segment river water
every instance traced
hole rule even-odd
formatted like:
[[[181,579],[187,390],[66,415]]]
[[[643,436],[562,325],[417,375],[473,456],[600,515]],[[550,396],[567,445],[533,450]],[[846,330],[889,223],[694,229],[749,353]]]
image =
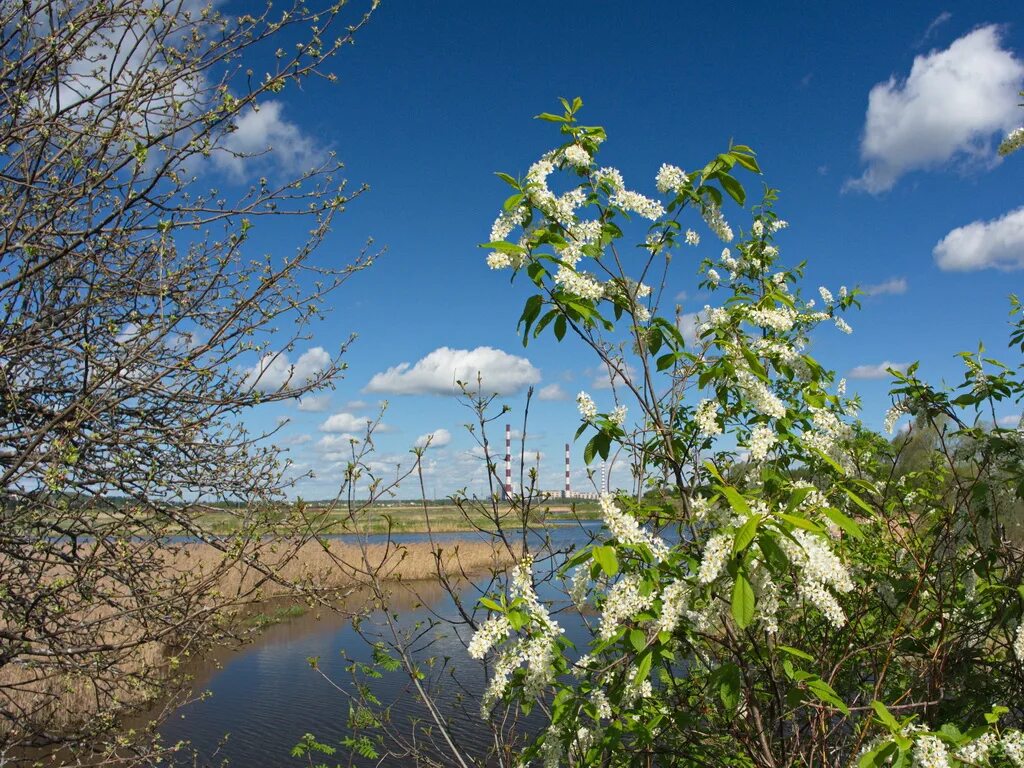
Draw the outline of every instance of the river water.
[[[309,732],[319,741],[340,748],[337,754],[324,760],[328,765],[348,765],[347,751],[338,745],[349,732],[346,724],[354,678],[346,669],[352,661],[370,662],[371,649],[345,616],[335,612],[310,613],[271,626],[252,644],[218,658],[218,667],[196,672],[197,691],[208,691],[209,697],[180,707],[160,728],[166,744],[186,741],[201,765],[223,764],[248,768],[309,764],[290,756],[290,750]],[[401,628],[422,632],[416,643],[416,659],[435,658],[424,683],[430,683],[457,739],[472,753],[485,754],[492,735],[480,717],[477,697],[486,683],[481,665],[468,658],[463,642],[449,626],[428,627],[431,619],[457,618],[455,601],[434,581],[395,587],[390,604]],[[410,719],[428,716],[405,673],[401,669],[367,681],[370,689],[390,711],[390,722],[398,733],[411,734]],[[585,544],[601,529],[598,520],[548,529],[551,548],[564,553]],[[558,617],[570,640],[579,642],[585,635],[581,617],[568,611]],[[471,609],[486,578],[459,587],[463,602]],[[412,759],[394,755],[381,762],[356,760],[355,765],[412,765]],[[435,541],[466,540],[472,533],[435,535]],[[382,617],[375,613],[362,629],[372,636]],[[427,540],[424,534],[407,534],[391,538],[400,542]],[[541,598],[558,599],[558,591],[552,585],[542,588]],[[531,730],[541,725],[536,713],[520,724]],[[538,570],[556,566],[564,554],[538,565]],[[312,669],[308,660],[315,657],[322,675]],[[536,537],[530,547],[536,550],[541,540]]]

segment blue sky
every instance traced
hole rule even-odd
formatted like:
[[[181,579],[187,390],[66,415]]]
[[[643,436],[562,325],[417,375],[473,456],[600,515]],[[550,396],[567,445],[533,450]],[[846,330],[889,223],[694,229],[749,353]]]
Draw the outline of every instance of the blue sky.
[[[818,337],[811,352],[864,396],[864,421],[877,428],[889,403],[885,378],[853,378],[883,364],[918,361],[931,381],[961,377],[955,353],[984,341],[998,358],[1006,349],[1007,294],[1024,288],[1024,153],[999,162],[993,150],[1007,130],[1024,122],[1016,92],[1024,86],[1024,13],[1018,3],[780,3],[751,5],[659,3],[416,3],[385,0],[359,39],[332,65],[340,80],[284,92],[253,128],[257,141],[290,145],[289,159],[336,149],[351,182],[372,186],[341,218],[318,260],[335,264],[350,260],[369,236],[388,253],[335,294],[330,315],[289,356],[293,363],[314,347],[334,352],[351,331],[359,335],[346,357],[350,370],[321,401],[262,406],[252,420],[257,427],[289,419],[278,435],[301,470],[316,470],[317,480],[301,482],[296,492],[309,499],[331,496],[338,486],[337,444],[386,398],[386,431],[377,434],[378,468],[409,459],[408,448],[424,433],[445,429],[451,441],[432,450],[426,491],[441,496],[461,487],[482,492],[480,463],[466,453],[473,443],[462,426],[470,414],[449,395],[431,393],[438,379],[414,368],[418,361],[485,360],[495,381],[537,379],[537,389],[557,385],[570,399],[534,401],[529,450],[542,452],[542,486],[561,487],[562,447],[579,425],[573,396],[586,389],[605,407],[610,393],[594,388],[594,362],[578,344],[543,338],[523,350],[515,331],[526,288],[487,268],[480,248],[506,192],[494,171],[522,174],[539,155],[560,143],[556,130],[531,116],[556,109],[558,96],[583,98],[582,122],[603,125],[609,133],[599,161],[622,169],[628,186],[653,195],[653,176],[663,161],[692,169],[734,140],[756,149],[767,182],[781,191],[777,210],[791,225],[778,240],[786,263],[808,261],[806,288],[875,287],[850,319],[855,334]],[[716,253],[710,236],[689,263],[677,258],[670,288],[687,292],[683,311],[697,311],[706,303],[695,289],[698,258]],[[262,249],[288,251],[289,233],[266,222],[256,241]],[[521,422],[524,392],[511,384],[503,397],[515,427]],[[373,377],[405,362],[415,373],[381,378],[367,391]],[[582,443],[574,445],[575,483],[582,487]],[[480,346],[503,351],[507,356],[479,352]],[[501,419],[491,440],[501,443]]]

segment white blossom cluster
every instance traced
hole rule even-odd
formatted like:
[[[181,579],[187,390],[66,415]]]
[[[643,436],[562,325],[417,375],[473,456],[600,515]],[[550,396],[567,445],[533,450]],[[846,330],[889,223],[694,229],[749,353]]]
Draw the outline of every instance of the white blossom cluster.
[[[600,620],[598,635],[603,640],[609,640],[614,636],[623,622],[631,619],[638,614],[650,607],[653,602],[653,594],[641,595],[641,577],[637,574],[631,573],[626,575],[613,585],[605,599]]]
[[[998,742],[998,738],[996,734],[992,732],[988,732],[977,739],[960,747],[956,752],[954,757],[961,762],[971,765],[985,765],[988,760],[989,754]]]
[[[834,299],[833,295],[829,290],[829,289],[821,285],[818,290],[823,302],[827,305],[831,305],[834,304]]]
[[[656,186],[657,190],[661,193],[673,192],[677,194],[683,191],[689,179],[683,170],[675,166],[668,164],[662,164],[655,178]]]
[[[732,241],[734,236],[732,230],[718,206],[713,204],[708,204],[703,207],[702,214],[705,222],[708,226],[722,241],[727,243]]]
[[[748,446],[751,458],[756,461],[763,460],[774,445],[778,442],[778,437],[772,428],[764,424],[758,424],[753,429],[750,436]]]
[[[854,590],[854,583],[842,561],[829,549],[824,538],[797,528],[792,534],[795,541],[787,537],[780,537],[779,542],[791,562],[800,570],[799,594],[817,607],[837,629],[847,622],[844,612],[830,589],[843,594]]]
[[[846,320],[841,317],[835,317],[835,325],[837,329],[844,333],[848,335],[853,333],[853,330]]]
[[[700,237],[698,233],[691,229],[687,229],[685,233],[685,241],[688,245],[695,246],[699,245],[700,241]]]
[[[625,190],[618,190],[610,196],[609,203],[627,212],[633,212],[642,217],[654,221],[662,217],[665,212],[662,204],[637,192]]]
[[[925,735],[917,738],[913,751],[913,759],[915,768],[950,768],[949,755],[945,744],[935,736]]]
[[[763,328],[769,328],[781,332],[789,331],[795,325],[798,315],[795,309],[784,307],[772,307],[760,309],[750,309],[747,314],[753,324]]]
[[[720,533],[711,537],[705,547],[697,577],[698,582],[702,584],[709,584],[717,579],[724,569],[731,554],[733,538],[730,534]]]
[[[718,286],[721,279],[719,273],[714,269],[712,268],[707,270],[707,276],[710,283],[714,286]]]
[[[618,405],[608,419],[614,424],[620,428],[624,427],[627,415],[627,406],[623,405]]]
[[[754,237],[759,238],[763,237],[764,231],[764,227],[763,223],[761,219],[754,220],[752,227],[752,233]]]
[[[602,298],[605,293],[605,285],[588,273],[581,273],[572,268],[562,265],[554,277],[554,282],[562,287],[565,291],[585,299],[596,301]]]
[[[998,152],[1001,156],[1006,156],[1024,147],[1024,126],[1015,129],[1010,132],[999,145]]]
[[[599,169],[592,174],[591,178],[594,185],[604,183],[609,185],[613,191],[620,191],[625,188],[624,181],[621,172],[612,167],[605,167]]]
[[[590,421],[596,417],[597,413],[597,406],[591,397],[584,391],[580,391],[576,398],[577,405],[581,418],[586,421]]]
[[[672,633],[678,625],[680,620],[687,611],[689,604],[689,586],[683,580],[675,579],[664,588],[661,595],[662,608],[657,625],[657,631]]]
[[[564,631],[550,615],[533,588],[532,573],[532,559],[528,557],[513,568],[510,589],[513,599],[521,599],[530,618],[530,635],[518,639],[499,653],[492,671],[492,677],[483,695],[481,703],[481,714],[486,719],[493,708],[504,696],[513,673],[523,664],[527,668],[523,681],[523,693],[529,697],[537,697],[552,680],[552,664],[556,653],[555,641]],[[487,652],[503,628],[500,622],[493,623],[489,619],[477,632],[470,644],[475,651]],[[481,632],[485,633],[484,638],[476,639]]]
[[[665,542],[659,537],[644,530],[634,518],[618,508],[611,493],[603,493],[600,498],[600,505],[605,525],[614,538],[623,544],[632,545],[638,545],[643,544],[648,546],[656,559],[661,560],[667,556],[669,549]]]
[[[784,364],[791,364],[796,361],[801,351],[781,340],[765,338],[756,338],[750,345],[752,350],[760,357],[770,358]]]
[[[588,152],[582,147],[576,144],[574,144],[565,148],[562,152],[562,157],[566,163],[577,168],[588,168],[591,162],[591,158]]]
[[[1023,619],[1017,629],[1013,646],[1014,654],[1019,662],[1024,666],[1024,621]]]
[[[887,434],[892,434],[895,424],[907,411],[906,406],[901,403],[897,403],[887,410],[884,420],[884,428]]]
[[[739,369],[736,373],[738,383],[751,402],[751,406],[759,413],[772,418],[783,418],[787,412],[785,406],[781,401],[768,387],[765,383],[750,372],[744,369]]]
[[[694,421],[700,434],[708,437],[712,437],[723,432],[718,420],[716,401],[704,399],[699,404],[694,415]]]
[[[1024,768],[1024,734],[1020,731],[1015,730],[1004,732],[1001,739],[1000,743],[1004,753],[1008,759],[1010,759],[1016,768]]]
[[[852,465],[850,456],[843,450],[843,446],[848,445],[853,436],[853,430],[851,426],[843,422],[832,412],[824,408],[810,407],[814,429],[805,431],[802,436],[804,444],[830,457],[846,469],[850,469]]]
[[[472,638],[467,650],[471,658],[482,659],[492,648],[505,641],[513,629],[506,616],[499,614],[490,617],[478,627]]]
[[[490,242],[497,242],[505,240],[514,229],[523,224],[527,216],[528,210],[525,206],[520,206],[508,211],[503,211],[496,219],[492,227],[490,235]]]

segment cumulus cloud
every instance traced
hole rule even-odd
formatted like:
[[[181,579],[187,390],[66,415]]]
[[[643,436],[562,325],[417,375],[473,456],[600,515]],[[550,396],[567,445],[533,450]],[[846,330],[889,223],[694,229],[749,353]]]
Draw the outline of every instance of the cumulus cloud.
[[[901,277],[894,277],[880,283],[864,286],[863,290],[866,295],[870,296],[874,296],[890,294],[895,295],[906,293],[908,286],[907,278]]]
[[[1000,27],[989,25],[977,29],[953,42],[949,48],[917,56],[906,79],[891,78],[871,88],[861,147],[861,159],[867,166],[862,176],[848,181],[845,187],[877,194],[891,189],[904,173],[945,165],[955,159],[989,163],[995,160],[992,138],[1015,126],[1018,118],[1017,95],[1024,81],[1024,65],[1008,50],[1001,48]]]
[[[234,122],[235,129],[225,136],[211,158],[217,167],[240,178],[249,163],[259,163],[258,158],[272,161],[275,166],[286,172],[301,172],[316,164],[318,152],[314,141],[295,124],[283,116],[283,103],[275,101],[266,101],[240,115]]]
[[[952,18],[952,14],[947,11],[943,11],[934,19],[933,19],[924,32],[918,43],[919,46],[924,44],[938,29],[941,26],[947,22]]]
[[[416,441],[415,445],[419,448],[426,447],[429,441],[429,446],[433,448],[438,448],[446,446],[450,443],[452,438],[451,433],[446,429],[440,428],[420,436]]]
[[[363,390],[369,393],[383,393],[403,395],[424,394],[450,395],[459,391],[455,381],[462,381],[474,386],[479,372],[484,391],[506,395],[513,394],[541,379],[540,371],[528,360],[491,347],[482,346],[469,350],[440,347],[413,364],[405,362],[374,375]]]
[[[951,231],[933,248],[933,256],[940,269],[948,271],[964,271],[991,268],[1007,271],[1024,268],[1024,206],[999,218],[985,222],[976,221]]]
[[[848,371],[847,377],[854,379],[887,379],[891,377],[887,369],[893,369],[902,372],[906,371],[910,363],[903,363],[893,362],[886,360],[876,365],[868,364],[856,366]]]
[[[552,383],[541,388],[538,392],[538,398],[543,401],[563,401],[568,399],[568,395],[559,383]]]
[[[252,387],[263,392],[275,392],[304,385],[328,368],[331,363],[331,356],[321,347],[317,346],[310,349],[301,355],[293,365],[287,353],[269,353],[263,356],[259,362],[247,372],[245,383],[247,387]]]
[[[326,395],[317,396],[313,395],[307,395],[298,400],[298,411],[317,413],[324,412],[328,410],[330,406],[330,397]]]
[[[367,425],[371,420],[363,416],[357,416],[353,414],[344,412],[334,414],[325,420],[320,426],[320,431],[330,433],[356,433],[365,432]]]
[[[680,315],[677,324],[680,331],[686,343],[692,345],[698,341],[698,332],[699,326],[703,321],[702,312],[693,312]]]
[[[623,383],[623,374],[606,366],[601,366],[595,369],[593,380],[591,384],[592,388],[598,390],[611,389],[615,386],[621,386]],[[636,381],[639,374],[635,366],[626,363],[624,373],[632,381]],[[617,368],[622,369],[623,367],[620,363]]]
[[[1018,426],[1021,421],[1021,414],[1017,413],[1018,414],[1009,414],[999,418],[996,423],[1001,427],[1012,428]]]

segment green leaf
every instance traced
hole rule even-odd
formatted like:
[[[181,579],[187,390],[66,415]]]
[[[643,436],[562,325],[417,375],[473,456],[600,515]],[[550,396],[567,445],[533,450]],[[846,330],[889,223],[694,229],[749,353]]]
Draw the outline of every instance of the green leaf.
[[[637,652],[642,652],[645,648],[647,644],[647,639],[645,634],[642,630],[636,629],[632,629],[629,634],[629,639],[631,644]]]
[[[863,539],[864,535],[858,524],[837,509],[833,508],[826,508],[823,513],[844,531],[851,536],[858,539]]]
[[[732,486],[725,485],[721,487],[721,491],[729,502],[731,507],[737,512],[749,517],[751,515],[751,511],[744,497]]]
[[[813,661],[815,660],[813,656],[801,650],[794,647],[780,644],[776,646],[777,650],[778,650],[793,656],[799,658],[809,661]]]
[[[900,731],[900,725],[884,704],[874,699],[871,704],[880,722],[891,732],[895,733]]]
[[[818,533],[823,533],[824,529],[816,523],[800,516],[783,513],[779,513],[779,517],[795,527]]]
[[[823,680],[817,678],[807,682],[808,689],[820,700],[833,706],[849,717],[850,712],[848,706],[840,699],[833,688]]]
[[[634,679],[634,684],[640,684],[646,679],[650,671],[653,661],[653,653],[649,650],[640,655],[637,665],[637,670]]]
[[[741,680],[738,666],[728,661],[717,670],[718,693],[724,707],[730,712],[735,712],[739,704]]]
[[[542,113],[535,116],[535,119],[551,122],[562,123],[568,122],[567,118],[563,116],[556,115],[549,113]]]
[[[614,548],[610,546],[599,546],[594,548],[593,555],[594,560],[608,576],[613,577],[618,573],[618,565],[617,556]]]
[[[564,338],[567,327],[567,322],[565,316],[559,313],[554,325],[554,333],[557,340],[560,341]]]
[[[743,573],[737,573],[732,594],[732,615],[738,627],[744,630],[752,621],[754,616],[755,600],[753,588]]]
[[[762,519],[760,515],[755,514],[747,520],[741,528],[737,532],[734,541],[733,550],[733,554],[737,555],[746,549],[756,536],[759,525]]]
[[[741,184],[733,177],[724,173],[720,173],[717,178],[727,193],[740,205],[744,205],[745,199],[745,192]]]
[[[481,597],[479,600],[480,605],[491,611],[502,612],[503,610],[502,606],[492,599],[488,597]]]
[[[848,488],[843,488],[844,491],[849,499],[870,515],[874,515],[875,511],[857,494]]]
[[[516,189],[520,188],[519,184],[516,179],[509,175],[505,173],[500,172],[496,172],[496,176],[504,181]]]

